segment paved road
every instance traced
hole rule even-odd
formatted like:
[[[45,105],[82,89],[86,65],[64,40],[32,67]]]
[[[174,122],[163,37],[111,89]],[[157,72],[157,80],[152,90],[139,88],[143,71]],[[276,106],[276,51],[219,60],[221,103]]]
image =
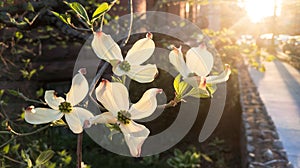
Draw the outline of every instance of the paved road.
[[[279,134],[279,136],[287,152],[289,160],[292,162],[295,168],[300,168],[300,72],[288,64],[280,61],[276,60],[272,62],[265,63],[266,68],[266,72],[264,73],[259,72],[249,67],[249,71],[252,78],[257,87],[261,97],[265,105],[268,112],[272,118],[275,124]]]

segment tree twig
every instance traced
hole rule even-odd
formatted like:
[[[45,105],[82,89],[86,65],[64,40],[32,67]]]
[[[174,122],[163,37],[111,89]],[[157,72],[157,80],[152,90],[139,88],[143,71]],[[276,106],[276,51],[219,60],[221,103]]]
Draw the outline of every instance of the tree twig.
[[[99,105],[99,104],[92,96],[92,94],[96,87],[96,85],[99,81],[104,72],[108,66],[110,64],[107,62],[105,62],[97,73],[92,82],[89,89],[89,96],[93,102],[97,105],[102,109],[103,109],[103,107]]]
[[[82,156],[82,147],[83,133],[81,133],[77,135],[77,168],[81,168]]]
[[[4,158],[16,163],[23,165],[28,165],[26,163],[22,162],[19,161],[5,155],[1,154],[0,155],[1,156]]]
[[[124,47],[128,42],[131,35],[132,30],[133,18],[133,4],[132,0],[128,0],[128,7],[130,11],[130,22],[128,30],[128,34],[126,39],[124,39],[121,45],[121,47]]]

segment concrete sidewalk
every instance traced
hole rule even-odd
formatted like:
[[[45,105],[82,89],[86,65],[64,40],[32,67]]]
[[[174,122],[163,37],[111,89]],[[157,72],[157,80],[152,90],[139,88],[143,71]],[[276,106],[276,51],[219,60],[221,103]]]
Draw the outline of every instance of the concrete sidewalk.
[[[267,111],[272,118],[279,134],[280,139],[283,143],[284,147],[287,152],[289,161],[291,161],[295,168],[300,168],[300,72],[288,64],[275,59],[273,62],[269,62],[265,63],[266,72],[262,73],[254,69],[250,68],[249,69],[250,74],[257,88],[262,100],[266,107]]]

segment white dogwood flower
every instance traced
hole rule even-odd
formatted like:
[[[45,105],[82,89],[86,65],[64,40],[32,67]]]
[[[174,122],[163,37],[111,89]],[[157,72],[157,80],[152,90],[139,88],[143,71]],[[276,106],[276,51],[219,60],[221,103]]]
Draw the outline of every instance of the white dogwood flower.
[[[175,46],[171,52],[170,51],[169,58],[170,62],[174,65],[177,70],[182,76],[184,81],[191,85],[192,87],[206,90],[206,84],[215,84],[224,82],[228,80],[229,78],[230,72],[231,74],[230,66],[226,64],[224,72],[217,76],[208,76],[213,66],[214,61],[213,58],[212,54],[208,51],[207,50],[205,46],[201,45],[198,47],[193,47],[188,50],[186,54],[186,61],[184,61],[184,59],[183,55],[181,51],[181,47],[177,48]]]
[[[124,60],[122,55],[121,50],[117,43],[112,39],[110,35],[106,35],[105,33],[101,32],[95,32],[93,40],[91,45],[94,51],[99,58],[104,60],[110,63],[113,67],[113,71],[117,76],[121,76],[126,75],[137,82],[144,83],[152,82],[158,72],[156,65],[152,64],[142,65],[141,64],[148,60],[154,52],[155,46],[154,42],[152,39],[152,34],[147,32],[146,38],[143,38],[137,41],[128,52]]]
[[[104,79],[96,89],[96,97],[101,103],[108,111],[94,117],[86,121],[87,124],[86,127],[89,127],[94,124],[103,123],[118,124],[124,136],[125,141],[129,148],[131,155],[135,157],[139,157],[141,153],[141,147],[145,140],[148,136],[150,132],[146,127],[133,121],[134,120],[141,119],[150,116],[155,110],[157,106],[156,94],[162,92],[162,89],[153,88],[146,91],[138,102],[129,107],[129,99],[128,92],[126,88],[123,84],[116,82],[110,82]]]
[[[77,134],[83,132],[83,124],[86,119],[93,117],[92,113],[85,109],[80,107],[74,107],[78,104],[84,99],[88,92],[88,83],[80,70],[79,73],[74,76],[72,80],[72,84],[70,89],[66,96],[66,100],[61,97],[57,97],[54,90],[49,90],[45,92],[44,98],[46,102],[51,109],[47,108],[34,108],[30,105],[30,110],[26,110],[25,115],[25,121],[31,124],[42,124],[51,122],[60,119],[64,116],[69,127],[73,133]]]

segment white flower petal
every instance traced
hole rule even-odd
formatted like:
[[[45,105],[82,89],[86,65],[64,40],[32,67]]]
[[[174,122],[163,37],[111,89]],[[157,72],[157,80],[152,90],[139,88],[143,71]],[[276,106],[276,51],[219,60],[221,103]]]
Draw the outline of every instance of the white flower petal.
[[[76,112],[81,122],[82,126],[83,126],[85,120],[87,120],[95,116],[88,110],[80,107],[73,107],[73,109],[72,114],[74,111],[74,113]]]
[[[51,122],[59,119],[62,118],[63,114],[63,113],[59,112],[61,111],[45,108],[37,108],[33,109],[29,110],[31,111],[26,110],[25,115],[25,121],[31,124],[42,124]]]
[[[65,114],[65,118],[67,123],[69,127],[73,133],[78,134],[82,132],[83,130],[83,124],[80,119],[78,113],[73,109],[74,110],[70,113]]]
[[[74,106],[81,102],[84,99],[88,92],[89,88],[88,83],[86,79],[83,75],[84,74],[79,73],[75,75],[72,80],[72,84],[70,89],[66,96],[66,101],[71,103],[72,106]]]
[[[55,110],[58,110],[59,108],[60,103],[64,102],[65,100],[65,99],[61,97],[57,97],[55,94],[55,91],[53,90],[49,90],[45,92],[44,98],[49,107],[50,107]]]
[[[193,87],[193,88],[197,88],[201,89],[206,90],[206,78],[197,76],[193,76],[193,77],[184,78],[183,80]]]
[[[157,103],[156,94],[162,92],[162,89],[153,88],[148,90],[147,90],[143,95],[141,99],[136,103],[132,105],[129,111],[129,112],[131,115],[131,119],[135,120],[136,119],[141,119],[150,116],[155,110],[157,106]]]
[[[135,65],[139,65],[143,63],[150,58],[153,53],[155,49],[155,44],[153,40],[151,38],[147,37],[142,39],[141,39],[136,42],[128,52],[125,58],[130,64]]]
[[[155,77],[158,73],[158,71],[156,65],[150,64],[146,64],[148,65],[131,65],[130,69],[126,74],[132,79],[140,83],[148,83],[153,81]]]
[[[101,102],[103,106],[115,116],[117,116],[117,113],[121,110],[126,110],[126,112],[129,108],[129,98],[127,89],[123,84],[116,82],[110,82],[104,79],[96,89],[96,94],[97,100]]]
[[[91,44],[94,51],[99,58],[109,62],[112,60],[120,60],[122,61],[123,59],[120,47],[118,45],[111,37],[110,35],[106,35],[105,33],[101,32],[96,32],[95,31],[93,40]]]
[[[86,124],[86,128],[88,128],[92,126],[93,125],[99,124],[108,123],[112,124],[117,123],[117,118],[113,116],[114,115],[110,112],[105,112],[99,115],[97,115],[88,119]]]
[[[185,62],[181,51],[181,47],[179,48],[175,48],[174,46],[174,49],[170,52],[169,56],[169,60],[170,62],[184,78],[188,76],[190,72],[190,71],[187,66]]]
[[[127,144],[129,148],[131,155],[135,157],[139,157],[141,154],[141,149],[144,142],[148,136],[149,136],[150,132],[146,127],[140,124],[138,124],[133,121],[132,120],[129,124],[123,125],[125,124],[120,124],[120,128],[124,136],[125,141]]]
[[[213,55],[203,47],[193,47],[187,51],[186,58],[186,63],[188,67],[192,72],[198,74],[196,75],[201,76],[206,77],[210,72],[213,66]]]
[[[230,66],[226,64],[225,66],[227,67],[225,69],[220,75],[216,76],[208,76],[206,79],[207,83],[211,84],[215,84],[224,82],[228,80],[231,73],[231,71]]]

